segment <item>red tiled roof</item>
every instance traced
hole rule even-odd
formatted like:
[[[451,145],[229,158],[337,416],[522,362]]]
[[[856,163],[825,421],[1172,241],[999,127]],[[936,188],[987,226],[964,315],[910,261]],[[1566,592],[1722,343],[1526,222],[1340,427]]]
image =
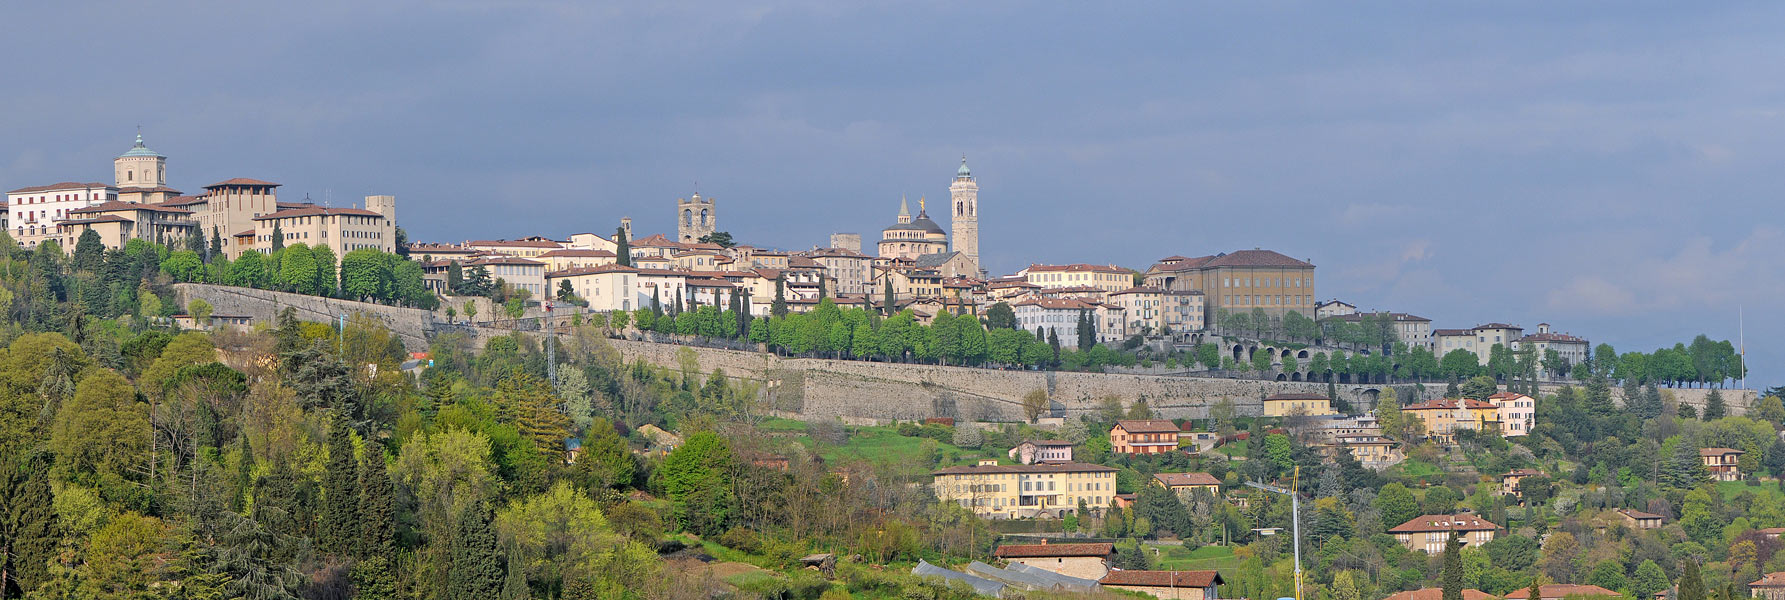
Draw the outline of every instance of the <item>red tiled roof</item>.
[[[1052,463],[1050,464],[1016,465],[956,466],[934,470],[931,475],[987,474],[1044,473],[1070,473],[1113,472],[1117,469],[1101,465],[1081,463]]]
[[[1317,400],[1330,401],[1330,398],[1322,394],[1308,393],[1279,393],[1265,398],[1264,401],[1285,401],[1308,400]]]
[[[1038,306],[1044,309],[1057,310],[1080,310],[1093,308],[1092,304],[1071,298],[1035,297],[1017,302],[1014,306]]]
[[[1206,267],[1283,267],[1310,268],[1314,266],[1310,263],[1295,259],[1271,250],[1253,249],[1255,250],[1241,250],[1214,257],[1202,265]]]
[[[655,234],[637,239],[629,241],[629,247],[683,247],[681,243],[669,239],[661,234]]]
[[[561,248],[563,245],[556,242],[532,240],[479,240],[469,242],[465,245],[470,246],[513,247],[542,248]]]
[[[1002,545],[997,548],[994,555],[999,558],[1083,557],[1109,556],[1114,554],[1113,543],[1075,543],[1053,544],[1044,543],[1040,544]]]
[[[1148,570],[1132,570],[1112,569],[1099,582],[1100,584],[1112,586],[1193,588],[1208,588],[1225,582],[1215,570],[1184,571]],[[1476,600],[1471,597],[1464,600]]]
[[[95,183],[63,182],[50,185],[25,187],[9,191],[8,194],[21,194],[54,191],[113,187],[107,184],[95,182]]]
[[[166,186],[157,186],[146,188],[120,188],[120,194],[135,193],[141,193],[145,194],[152,193],[169,193],[177,195],[181,193],[179,190]]]
[[[503,255],[487,255],[473,258],[465,264],[470,265],[507,265],[530,266],[544,266],[543,262],[518,257]]]
[[[134,211],[138,210],[179,214],[191,214],[189,210],[165,206],[161,204],[154,204],[134,203],[118,201],[110,201],[78,209],[66,211],[71,214],[93,213],[119,211]]]
[[[1617,512],[1628,517],[1641,520],[1656,519],[1663,519],[1664,516],[1630,509],[1619,509]]]
[[[1709,448],[1704,448],[1700,450],[1701,457],[1722,456],[1733,454],[1745,454],[1745,451],[1737,449],[1718,447],[1713,447]]]
[[[1539,594],[1541,598],[1560,598],[1572,596],[1592,597],[1599,596],[1619,596],[1617,592],[1595,585],[1551,584],[1539,585]],[[1508,593],[1504,598],[1515,599],[1529,597],[1529,586]]]
[[[252,220],[259,221],[314,216],[365,216],[382,217],[381,213],[364,209],[348,208],[329,208],[311,205],[298,208],[290,208],[256,217]]]
[[[1347,322],[1361,322],[1365,317],[1380,318],[1384,316],[1391,317],[1393,321],[1400,322],[1429,322],[1432,320],[1407,313],[1381,312],[1375,312],[1365,313],[1361,312],[1332,317],[1330,319]]]
[[[208,201],[206,198],[199,196],[182,196],[170,197],[159,204],[163,206],[176,207],[180,207],[204,203]]]
[[[257,230],[251,229],[234,234],[232,237],[250,237],[255,235],[256,231]]]
[[[1433,336],[1465,336],[1472,335],[1472,331],[1468,329],[1433,329]]]
[[[1759,580],[1750,583],[1748,587],[1774,588],[1785,587],[1785,572],[1775,572],[1766,574]]]
[[[1496,322],[1474,326],[1470,331],[1476,331],[1490,329],[1518,329],[1522,330],[1522,327]]]
[[[1049,265],[1031,264],[1026,271],[1035,272],[1094,272],[1117,273],[1131,273],[1131,270],[1111,265],[1072,264],[1066,265]]]
[[[1499,526],[1473,515],[1421,515],[1389,530],[1390,533],[1412,533],[1442,531],[1491,531],[1499,529]]]
[[[617,257],[615,253],[606,250],[578,249],[565,248],[563,249],[551,250],[538,255],[540,258],[553,257]]]
[[[1431,400],[1424,402],[1403,407],[1402,410],[1432,410],[1455,409],[1459,407],[1459,399],[1444,398]],[[1494,409],[1499,408],[1490,403],[1473,399],[1461,399],[1462,407],[1470,409]]]
[[[1408,591],[1404,591],[1389,595],[1382,600],[1441,600],[1443,592],[1442,588],[1428,588]],[[1472,588],[1462,590],[1463,600],[1490,600],[1496,597]],[[1517,597],[1512,600],[1524,600],[1524,597]]]
[[[132,223],[135,221],[116,215],[103,215],[98,217],[83,219],[64,220],[56,224],[62,226],[87,224],[108,223],[118,222],[125,223]]]
[[[1499,399],[1501,400],[1510,399],[1515,399],[1525,397],[1529,397],[1523,394],[1511,392],[1497,392],[1487,397],[1491,400]]]
[[[1164,433],[1169,432],[1174,433],[1180,430],[1178,425],[1169,420],[1154,419],[1154,420],[1118,420],[1116,425],[1129,433]]]
[[[1178,256],[1164,258],[1158,263],[1152,266],[1148,271],[1157,271],[1172,272],[1192,270],[1202,267],[1216,256],[1206,256],[1190,258]]]
[[[280,184],[259,180],[247,178],[233,178],[228,180],[205,186],[204,189],[209,189],[221,187],[232,186],[264,187],[279,187]]]
[[[1222,482],[1211,474],[1200,472],[1192,472],[1190,473],[1155,473],[1155,479],[1167,487],[1188,486],[1219,486]]]
[[[585,275],[605,273],[637,273],[641,270],[637,268],[613,264],[591,267],[576,267],[548,273],[544,276],[549,279]]]
[[[1139,286],[1115,292],[1111,292],[1110,295],[1140,294],[1141,293],[1160,294],[1164,291],[1157,287]]]

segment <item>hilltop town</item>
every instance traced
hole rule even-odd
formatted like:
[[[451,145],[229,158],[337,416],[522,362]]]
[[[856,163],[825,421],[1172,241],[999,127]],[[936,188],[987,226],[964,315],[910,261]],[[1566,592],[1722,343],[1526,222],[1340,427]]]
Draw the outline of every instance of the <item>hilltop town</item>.
[[[1746,370],[1734,345],[1705,336],[1648,352],[1615,349],[1543,323],[1528,327],[1490,320],[1439,329],[1408,307],[1366,308],[1318,295],[1315,261],[1264,249],[1188,249],[1138,269],[1106,264],[1038,264],[995,276],[981,263],[978,180],[963,157],[933,218],[926,194],[900,208],[871,244],[855,233],[832,233],[808,250],[753,246],[720,227],[720,199],[696,194],[673,203],[676,232],[635,233],[626,215],[594,231],[494,240],[410,241],[389,194],[344,207],[279,199],[280,184],[242,176],[185,194],[169,185],[168,160],[139,137],[114,161],[112,182],[36,185],[10,190],[0,241],[0,505],[0,598],[997,598],[1112,597],[1381,600],[1785,598],[1785,409],[1778,392],[1736,389]],[[386,309],[412,315],[427,326],[400,331]]]

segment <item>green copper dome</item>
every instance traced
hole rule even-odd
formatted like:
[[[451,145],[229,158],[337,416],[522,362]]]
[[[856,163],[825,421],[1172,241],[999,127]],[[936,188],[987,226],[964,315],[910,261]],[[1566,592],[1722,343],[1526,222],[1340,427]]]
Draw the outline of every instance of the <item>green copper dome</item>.
[[[138,133],[133,148],[126,152],[120,157],[164,157],[154,151],[146,147],[141,134]]]
[[[957,177],[971,177],[971,172],[966,163],[966,158],[963,156],[960,167],[957,170]]]

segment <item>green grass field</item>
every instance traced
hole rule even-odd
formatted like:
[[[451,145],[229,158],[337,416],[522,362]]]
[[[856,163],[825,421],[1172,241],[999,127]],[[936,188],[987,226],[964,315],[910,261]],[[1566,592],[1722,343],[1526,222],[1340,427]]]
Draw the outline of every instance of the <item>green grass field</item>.
[[[772,433],[797,434],[797,441],[809,448],[817,448],[821,457],[830,463],[860,461],[875,463],[893,463],[914,464],[922,462],[925,438],[900,436],[894,427],[851,427],[849,441],[841,446],[818,443],[805,433],[808,424],[800,421],[785,419],[769,419],[758,425],[761,430]],[[983,449],[960,448],[947,443],[938,443],[938,449],[944,456],[955,455],[957,459],[945,463],[956,465],[972,465],[980,458],[989,457],[1005,458],[1001,453]]]
[[[1241,561],[1235,557],[1232,548],[1224,546],[1205,546],[1194,548],[1155,546],[1161,550],[1154,568],[1164,570],[1216,570],[1227,572],[1237,569]]]
[[[1759,485],[1750,486],[1743,482],[1718,482],[1716,487],[1726,500],[1731,500],[1745,491],[1752,492],[1756,495],[1757,501],[1771,503],[1776,505],[1785,501],[1785,491],[1781,491],[1778,484],[1774,482],[1764,482]]]

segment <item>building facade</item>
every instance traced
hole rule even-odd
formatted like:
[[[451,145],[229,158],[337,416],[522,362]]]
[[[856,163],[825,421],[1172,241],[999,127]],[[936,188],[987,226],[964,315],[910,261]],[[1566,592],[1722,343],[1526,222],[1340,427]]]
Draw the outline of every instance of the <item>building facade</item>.
[[[1527,395],[1508,392],[1499,392],[1489,396],[1486,401],[1497,408],[1500,433],[1503,437],[1513,437],[1527,435],[1535,424],[1535,399]]]
[[[1157,454],[1175,451],[1177,447],[1179,427],[1170,420],[1119,420],[1112,428],[1109,434],[1112,452],[1124,454]]]
[[[1311,416],[1321,416],[1338,414],[1330,406],[1331,399],[1323,395],[1307,393],[1281,393],[1266,397],[1263,401],[1266,417]]]
[[[1107,466],[1076,463],[1041,463],[1026,465],[998,465],[988,458],[978,465],[950,467],[934,471],[934,492],[940,501],[957,503],[984,518],[1027,518],[1039,516],[1057,516],[1075,511],[1081,498],[1088,507],[1106,507],[1115,493],[1115,469]]]
[[[712,197],[703,198],[696,192],[691,198],[678,199],[677,208],[678,240],[684,243],[695,243],[717,231],[716,201]]]
[[[983,270],[979,254],[977,218],[977,199],[978,187],[964,156],[950,186],[950,194],[954,210],[951,220],[954,240],[954,249],[964,254],[972,269],[974,275],[979,275]]]
[[[1542,376],[1552,378],[1564,376],[1573,365],[1586,364],[1590,355],[1590,343],[1585,339],[1562,333],[1552,332],[1549,323],[1539,323],[1537,333],[1525,335],[1514,342],[1513,349],[1520,350],[1529,347],[1534,349],[1540,361],[1538,367]],[[1541,362],[1551,350],[1563,361],[1560,372],[1552,373]]]
[[[1271,250],[1253,249],[1193,258],[1179,256],[1167,257],[1148,269],[1144,285],[1171,291],[1199,291],[1204,294],[1205,308],[1204,322],[1218,326],[1215,316],[1223,311],[1231,312],[1261,310],[1270,316],[1279,318],[1291,311],[1312,318],[1315,314],[1315,266],[1310,262],[1294,259]]]
[[[57,224],[69,218],[69,212],[117,200],[118,189],[103,183],[64,182],[51,185],[20,188],[8,192],[7,221],[16,242],[27,248],[33,248],[45,240],[59,240],[63,236]]]
[[[366,208],[335,208],[312,205],[301,205],[254,217],[255,250],[271,254],[277,240],[279,245],[305,244],[314,247],[328,247],[338,259],[355,250],[373,249],[388,253],[395,253],[395,201],[393,196],[366,196]]]
[[[1462,543],[1466,546],[1479,546],[1492,541],[1500,527],[1493,523],[1469,514],[1450,515],[1421,515],[1389,530],[1403,546],[1410,550],[1433,555],[1441,554],[1453,532],[1462,534]]]
[[[81,235],[88,230],[95,231],[107,249],[121,249],[129,240],[136,239],[162,244],[185,240],[197,225],[187,210],[154,204],[143,204],[114,201],[79,209],[70,210],[58,226],[63,248],[72,253]]]
[[[894,224],[883,229],[881,239],[877,245],[877,253],[881,258],[912,259],[925,254],[937,254],[949,251],[948,234],[928,216],[925,200],[920,197],[920,211],[916,218],[911,217],[905,200],[901,198],[901,207]]]

